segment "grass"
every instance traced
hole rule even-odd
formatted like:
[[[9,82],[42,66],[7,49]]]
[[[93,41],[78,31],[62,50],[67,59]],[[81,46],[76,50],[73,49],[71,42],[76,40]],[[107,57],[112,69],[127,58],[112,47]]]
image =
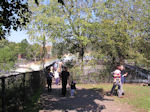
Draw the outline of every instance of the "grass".
[[[125,97],[120,99],[121,98],[119,98],[115,96],[114,95],[115,100],[116,100],[122,103],[127,103],[132,106],[138,109],[137,111],[140,110],[148,112],[150,112],[150,87],[146,86],[137,85],[133,84],[124,84],[123,88],[124,88],[125,93]],[[94,88],[98,89],[102,88],[105,92],[107,92],[111,90],[112,84],[86,84],[86,86],[82,84],[77,85],[85,88],[93,89],[91,88],[96,89]]]
[[[124,85],[124,89],[126,93],[126,96],[123,100],[122,98],[122,102],[128,102],[128,104],[135,106],[135,107],[144,109],[148,111],[149,109],[150,111],[150,87],[143,86],[137,85],[131,85],[127,84],[129,85]]]

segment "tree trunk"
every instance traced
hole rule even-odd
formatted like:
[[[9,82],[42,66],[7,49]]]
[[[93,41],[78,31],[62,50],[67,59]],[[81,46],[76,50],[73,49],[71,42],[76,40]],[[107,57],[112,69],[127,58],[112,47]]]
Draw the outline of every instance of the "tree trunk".
[[[46,44],[46,40],[44,35],[42,45],[43,45],[42,52],[42,67],[44,71],[45,58],[46,50],[45,46]]]
[[[125,62],[124,58],[122,57],[120,57],[119,61],[122,66]]]
[[[80,64],[81,68],[81,71],[82,75],[81,76],[85,75],[84,72],[84,62],[83,64],[84,58],[83,60],[84,54],[84,47],[83,44],[80,48],[79,55],[79,59],[81,62],[81,66]],[[83,76],[81,80],[82,80],[83,83],[84,78],[83,80]]]
[[[79,54],[79,59],[83,60],[81,61],[83,62],[84,55],[85,51],[84,52],[84,48],[83,45],[80,49]]]
[[[34,60],[35,63],[37,60],[35,55]]]

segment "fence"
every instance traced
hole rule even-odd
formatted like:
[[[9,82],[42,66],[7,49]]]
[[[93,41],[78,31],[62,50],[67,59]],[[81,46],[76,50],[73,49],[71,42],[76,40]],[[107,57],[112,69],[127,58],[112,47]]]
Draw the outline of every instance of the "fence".
[[[78,72],[74,73],[72,79],[73,77],[73,81],[74,80],[78,83],[89,84],[104,83],[108,83],[112,82],[112,78],[113,79],[111,74],[109,73],[108,72],[108,71],[98,69],[93,71],[92,69],[92,73],[89,69],[90,72],[85,73],[82,75],[79,73]]]
[[[106,69],[102,69],[104,70],[99,69],[87,68],[89,69],[85,69],[83,70],[87,72],[81,73],[84,75],[81,75],[80,71],[79,73],[79,69],[75,71],[73,78],[75,80],[76,80],[77,83],[108,83],[113,81],[113,78],[111,72],[113,71],[109,71]],[[145,83],[150,84],[150,74],[148,70],[144,70],[147,72],[145,72],[140,69],[135,68],[137,67],[126,65],[125,68],[126,66],[126,71],[128,74],[129,75],[125,78],[125,82],[128,83]]]
[[[86,75],[82,76],[84,75],[78,76],[79,75],[73,76],[73,80],[74,80],[78,83],[89,84],[92,83],[90,84],[103,83],[109,83],[113,81],[113,78],[110,73],[109,77],[108,75],[106,76],[103,75],[105,74],[100,74],[100,73],[96,75]],[[145,83],[150,84],[150,80],[146,79],[142,79],[141,77],[134,77],[133,80],[131,76],[130,78],[131,75],[132,77],[132,74],[129,74],[129,78],[128,76],[127,78],[126,76],[125,81],[127,83]]]
[[[0,76],[0,96],[1,94],[0,101],[0,112],[24,112],[24,111],[27,107],[26,108],[26,104],[32,102],[31,99],[31,98],[39,89],[44,87],[45,85],[45,76],[43,70],[38,70],[40,71],[36,71],[25,73],[9,74]],[[76,75],[73,76],[74,80],[76,80],[78,84],[79,83],[95,83],[106,82],[110,82],[112,81],[112,77],[110,74],[106,75],[108,72],[97,69],[95,70],[89,70],[91,73],[88,72],[88,74],[80,75],[76,70]],[[143,78],[142,77],[137,75],[136,73],[137,73],[134,69],[132,70],[128,68],[128,70],[127,70],[129,74],[127,78],[129,80],[133,79],[131,80],[137,79],[138,81],[142,79],[143,80],[149,81],[150,77],[141,79]],[[87,72],[88,69],[86,69]],[[49,65],[50,66],[53,64]]]
[[[15,74],[7,75],[0,76],[0,95],[1,93],[0,101],[1,99],[0,106],[0,112],[23,112],[25,110],[26,106],[26,104],[31,102],[31,98],[34,94],[37,91],[41,88],[45,86],[45,74],[44,76],[43,71],[32,71],[34,72],[23,73],[19,73]]]

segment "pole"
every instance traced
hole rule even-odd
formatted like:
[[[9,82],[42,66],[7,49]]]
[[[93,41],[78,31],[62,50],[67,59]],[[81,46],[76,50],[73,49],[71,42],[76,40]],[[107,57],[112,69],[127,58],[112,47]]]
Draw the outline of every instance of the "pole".
[[[2,112],[6,112],[6,102],[5,89],[5,78],[0,79],[2,80],[2,85],[1,83],[2,91]]]
[[[23,81],[22,79],[23,83],[23,109],[24,111],[25,101],[25,73],[23,73]]]

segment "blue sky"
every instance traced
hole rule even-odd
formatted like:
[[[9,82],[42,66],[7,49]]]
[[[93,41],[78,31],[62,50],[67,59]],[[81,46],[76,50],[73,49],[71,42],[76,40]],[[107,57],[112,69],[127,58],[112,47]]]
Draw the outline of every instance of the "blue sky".
[[[27,33],[27,31],[25,30],[19,31],[21,30],[16,31],[12,30],[10,34],[11,35],[7,37],[8,40],[12,42],[20,43],[23,39],[27,39],[30,44],[34,43],[32,42],[34,41],[30,41],[29,36]],[[48,41],[46,44],[48,45],[52,45],[52,43]]]
[[[10,34],[11,35],[6,38],[9,40],[9,41],[18,43],[22,41],[23,39],[27,39],[29,42],[29,37],[27,33],[28,32],[24,30],[20,31],[21,30],[16,31],[12,30]]]
[[[26,30],[22,30],[21,32],[18,28],[18,31],[11,30],[10,36],[7,37],[7,38],[9,41],[18,43],[22,41],[23,39],[27,39],[29,43],[30,42],[31,42],[29,39],[29,37]],[[44,4],[49,4],[50,1],[48,0],[44,0]]]

